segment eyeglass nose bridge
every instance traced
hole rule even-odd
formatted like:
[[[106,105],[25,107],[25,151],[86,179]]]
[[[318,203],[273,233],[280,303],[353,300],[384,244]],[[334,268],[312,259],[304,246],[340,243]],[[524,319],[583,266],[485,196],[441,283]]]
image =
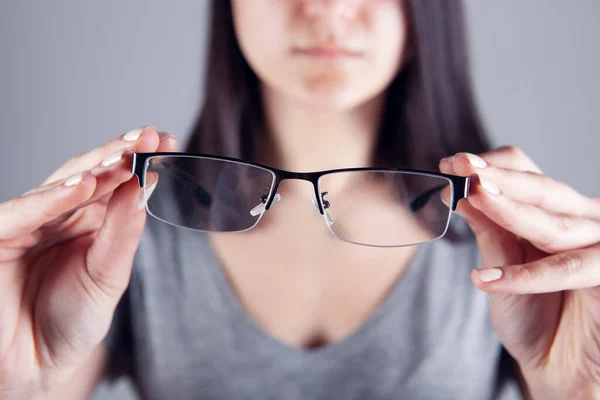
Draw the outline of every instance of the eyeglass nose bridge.
[[[313,186],[315,201],[319,193],[318,180],[322,174],[319,172],[293,172],[277,169],[273,169],[276,175],[272,193],[277,193],[280,183],[284,180],[292,179],[295,180],[301,180],[311,182]],[[323,202],[316,202],[316,208],[321,216],[325,213],[321,203],[327,203],[327,208],[330,204],[323,199]],[[265,210],[269,210],[274,203],[276,195],[271,195],[265,206]]]

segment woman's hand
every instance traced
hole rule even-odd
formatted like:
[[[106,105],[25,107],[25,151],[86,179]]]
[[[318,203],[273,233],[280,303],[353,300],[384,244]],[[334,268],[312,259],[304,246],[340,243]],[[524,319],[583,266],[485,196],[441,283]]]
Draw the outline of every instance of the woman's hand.
[[[506,147],[478,156],[461,153],[440,162],[440,171],[468,177],[475,173],[467,200],[460,200],[457,210],[467,221],[476,235],[482,258],[482,268],[472,272],[472,281],[480,289],[490,294],[491,318],[501,342],[518,363],[532,398],[557,399],[595,398],[600,392],[600,199],[586,197],[566,185],[543,175],[539,168],[521,151],[513,147]]]
[[[130,172],[131,149],[141,152],[173,151],[178,143],[174,136],[160,135],[152,128],[139,129],[68,161],[39,187],[0,205],[0,398],[30,398],[65,382],[101,342],[108,331],[115,308],[129,281],[133,258],[145,223],[145,211],[139,207],[140,191],[137,180]]]

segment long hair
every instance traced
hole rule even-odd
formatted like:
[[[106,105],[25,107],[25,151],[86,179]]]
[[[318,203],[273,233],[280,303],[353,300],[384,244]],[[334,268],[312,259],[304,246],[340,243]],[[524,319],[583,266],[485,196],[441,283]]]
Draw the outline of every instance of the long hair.
[[[373,162],[376,166],[389,165],[411,168],[436,169],[440,158],[461,151],[477,153],[489,149],[489,143],[483,131],[474,101],[468,55],[462,0],[408,0],[407,9],[410,22],[412,57],[388,88],[388,97]],[[242,54],[235,34],[230,1],[213,0],[211,10],[211,25],[206,74],[204,104],[187,146],[187,150],[252,160],[253,139],[262,133],[263,123],[262,105],[259,88],[259,81]]]
[[[376,167],[394,167],[437,170],[440,158],[459,152],[481,153],[489,149],[490,145],[484,133],[474,100],[468,56],[465,21],[462,0],[407,0],[411,57],[389,86],[372,163]],[[205,85],[205,102],[187,145],[187,151],[235,157],[249,161],[256,161],[253,149],[264,129],[262,103],[259,88],[259,80],[244,58],[236,38],[230,0],[212,0],[211,25]]]

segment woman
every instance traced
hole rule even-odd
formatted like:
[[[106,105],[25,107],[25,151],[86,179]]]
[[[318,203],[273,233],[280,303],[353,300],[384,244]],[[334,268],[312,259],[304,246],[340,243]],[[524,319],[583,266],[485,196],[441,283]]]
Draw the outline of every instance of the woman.
[[[247,232],[224,234],[185,229],[145,216],[161,193],[168,163],[157,163],[153,184],[141,193],[138,178],[131,175],[133,154],[176,151],[177,139],[151,128],[137,129],[66,163],[41,186],[0,206],[0,398],[85,399],[102,376],[130,375],[143,398],[244,398],[577,399],[600,398],[600,321],[596,310],[600,303],[600,203],[546,177],[530,159],[512,146],[489,151],[478,120],[469,84],[460,1],[336,0],[234,0],[214,2],[206,102],[188,151],[232,157],[288,171],[317,171],[352,167],[413,168],[472,178],[468,198],[459,201],[457,210],[474,233],[474,241],[455,218],[444,240],[422,227],[430,214],[419,215],[420,202],[410,203],[415,214],[398,214],[383,181],[361,181],[348,216],[359,215],[366,209],[398,219],[393,231],[385,223],[360,230],[372,239],[379,231],[408,233],[397,244],[407,244],[419,231],[421,246],[363,246],[333,237],[322,223],[335,233],[342,214],[333,211],[343,197],[318,191],[311,207],[312,190],[300,181],[283,181],[275,195],[272,183],[252,211],[262,222]],[[214,197],[195,190],[196,204],[214,205]],[[192,214],[180,221],[198,227],[201,222]],[[189,181],[189,169],[168,172]],[[448,189],[442,191],[443,202],[452,203]]]

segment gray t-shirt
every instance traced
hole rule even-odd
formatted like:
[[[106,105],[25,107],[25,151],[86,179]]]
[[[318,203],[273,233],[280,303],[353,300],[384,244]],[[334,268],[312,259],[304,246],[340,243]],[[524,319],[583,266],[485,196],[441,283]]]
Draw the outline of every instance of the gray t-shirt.
[[[421,245],[407,271],[375,311],[360,328],[341,341],[313,350],[301,350],[282,343],[257,326],[244,311],[218,263],[205,234],[177,228],[149,217],[136,257],[130,285],[118,307],[106,342],[111,353],[109,379],[129,375],[143,399],[304,399],[426,399],[505,400],[522,398],[513,378],[514,363],[503,349],[490,324],[487,295],[477,290],[470,281],[470,271],[479,266],[479,254],[473,239],[462,243],[452,243],[444,239]]]

